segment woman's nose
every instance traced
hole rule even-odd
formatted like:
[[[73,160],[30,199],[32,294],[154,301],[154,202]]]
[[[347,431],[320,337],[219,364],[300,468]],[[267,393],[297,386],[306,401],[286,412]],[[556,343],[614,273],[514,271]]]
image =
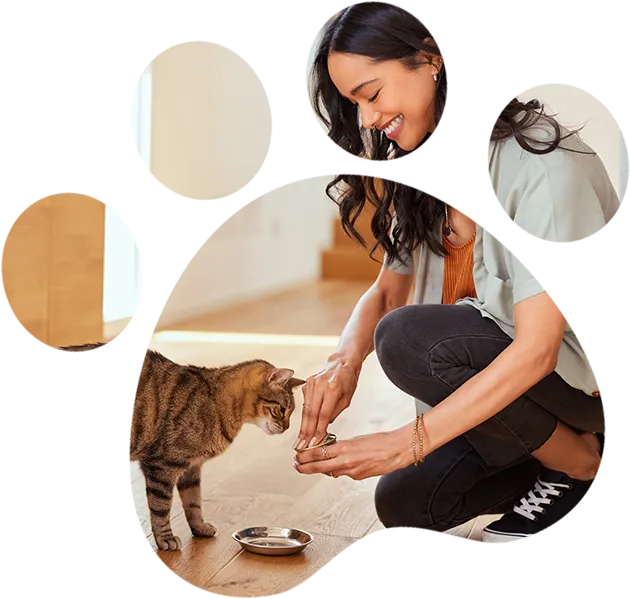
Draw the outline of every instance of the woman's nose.
[[[361,110],[362,126],[367,129],[373,128],[379,121],[381,117],[381,113],[377,111],[366,108]]]

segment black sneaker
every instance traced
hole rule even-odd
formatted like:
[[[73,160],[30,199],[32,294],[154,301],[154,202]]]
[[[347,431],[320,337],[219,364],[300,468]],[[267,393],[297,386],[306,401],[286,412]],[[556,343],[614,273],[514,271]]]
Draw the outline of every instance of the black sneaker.
[[[506,542],[529,536],[547,528],[557,522],[574,508],[584,496],[593,482],[574,479],[563,473],[551,470],[543,467],[533,489],[514,506],[512,511],[506,514],[500,519],[485,527],[482,532],[482,542]]]

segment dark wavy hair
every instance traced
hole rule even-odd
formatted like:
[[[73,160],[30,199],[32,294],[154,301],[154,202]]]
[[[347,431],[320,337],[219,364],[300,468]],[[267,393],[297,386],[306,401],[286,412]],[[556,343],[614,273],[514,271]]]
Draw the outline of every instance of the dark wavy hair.
[[[545,107],[536,98],[524,103],[515,98],[509,102],[502,111],[493,128],[491,135],[491,141],[501,141],[513,137],[524,150],[536,154],[547,154],[560,147],[562,141],[578,134],[581,128],[566,131],[564,135],[560,126],[554,115],[545,111]],[[554,138],[544,140],[529,134],[537,125],[548,130],[553,129]],[[569,148],[561,148],[566,150],[578,153],[593,153]]]
[[[361,127],[357,106],[339,93],[328,73],[328,56],[332,51],[364,56],[376,63],[398,59],[411,72],[423,64],[431,64],[435,56],[444,57],[436,88],[434,119],[437,128],[446,112],[448,97],[448,68],[446,51],[438,46],[423,44],[425,38],[439,39],[432,30],[415,14],[388,0],[358,0],[339,12],[325,32],[318,48],[311,72],[310,90],[313,109],[329,130],[328,140],[344,153],[371,162],[381,163],[409,158],[422,146],[424,141],[413,151],[405,152],[378,130],[366,130]],[[446,198],[424,190],[411,183],[383,176],[380,190],[375,189],[374,176],[340,171],[326,189],[327,195],[338,205],[342,226],[346,234],[366,248],[366,242],[353,225],[367,204],[374,206],[371,228],[375,243],[370,250],[370,258],[379,247],[384,252],[388,266],[395,260],[408,261],[417,247],[423,245],[441,257],[449,253],[442,241],[442,226]],[[543,114],[543,108],[536,99],[523,104],[512,96],[500,111],[489,133],[489,141],[500,141],[513,137],[528,152],[543,154],[554,151],[563,139],[577,132],[571,132],[563,138],[558,123],[553,117]],[[534,141],[525,134],[541,118],[547,119],[556,132],[556,139],[546,143],[548,147],[543,149],[535,148],[528,142]],[[420,60],[420,50],[429,58]],[[396,226],[390,231],[395,213]]]
[[[412,72],[423,64],[432,64],[432,57],[441,56],[439,47],[425,43],[426,38],[433,38],[427,28],[410,13],[396,6],[378,2],[366,2],[349,6],[336,15],[327,25],[315,56],[310,75],[310,92],[313,108],[328,130],[328,136],[341,147],[352,154],[376,160],[386,160],[392,151],[396,157],[409,153],[400,148],[381,131],[377,129],[366,130],[361,127],[358,107],[338,92],[328,72],[328,55],[333,52],[340,52],[361,55],[369,58],[376,63],[396,59]],[[435,122],[439,122],[445,105],[447,86],[446,70],[443,66],[439,72],[434,102]],[[426,58],[419,58],[420,51]],[[427,135],[420,145],[427,139]]]

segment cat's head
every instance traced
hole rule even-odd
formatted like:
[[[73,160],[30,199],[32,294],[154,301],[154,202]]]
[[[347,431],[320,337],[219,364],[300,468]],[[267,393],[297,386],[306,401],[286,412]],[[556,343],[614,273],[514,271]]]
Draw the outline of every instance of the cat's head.
[[[251,422],[258,426],[265,432],[270,435],[283,433],[289,428],[291,416],[295,407],[293,392],[294,388],[305,383],[306,381],[293,377],[294,371],[290,369],[272,368],[264,373],[257,386],[254,410],[255,415]]]

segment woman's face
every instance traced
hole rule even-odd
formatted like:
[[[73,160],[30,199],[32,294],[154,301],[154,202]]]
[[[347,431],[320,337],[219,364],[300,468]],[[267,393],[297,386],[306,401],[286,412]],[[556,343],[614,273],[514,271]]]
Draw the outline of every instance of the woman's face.
[[[366,57],[354,54],[332,52],[328,58],[328,71],[333,82],[340,94],[359,106],[363,127],[368,128],[374,127],[381,130],[402,149],[408,151],[414,150],[429,132],[435,129],[434,108],[434,99],[437,85],[432,76],[438,72],[437,66],[423,63],[415,70],[411,71],[398,60],[391,60],[375,63]]]

